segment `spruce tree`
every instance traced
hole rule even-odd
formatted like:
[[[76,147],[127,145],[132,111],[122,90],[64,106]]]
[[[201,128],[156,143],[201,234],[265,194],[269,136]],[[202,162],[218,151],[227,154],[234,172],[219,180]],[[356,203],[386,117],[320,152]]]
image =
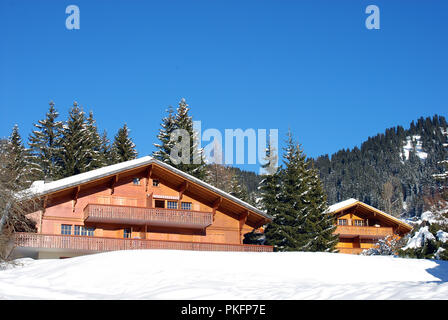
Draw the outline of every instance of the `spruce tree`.
[[[280,182],[278,195],[276,199],[277,203],[274,209],[273,220],[266,229],[267,243],[273,245],[276,251],[333,251],[338,239],[332,233],[335,227],[331,217],[325,213],[326,207],[326,199],[316,170],[309,168],[309,164],[300,146],[293,139],[292,134],[288,133],[287,145],[284,149],[283,166],[278,177]]]
[[[74,102],[73,106],[70,110],[68,119],[63,128],[61,142],[59,147],[58,164],[60,168],[59,173],[60,178],[71,176],[88,171],[90,168],[89,162],[91,158],[90,145],[90,134],[87,128],[85,114],[83,110],[79,107],[77,102]]]
[[[118,130],[113,143],[111,150],[112,163],[118,163],[126,161],[135,159],[137,156],[137,152],[135,148],[135,145],[129,135],[129,130],[126,123],[124,126]]]
[[[55,179],[60,169],[58,166],[58,161],[59,145],[61,141],[62,122],[57,120],[59,114],[56,110],[52,101],[51,100],[49,109],[44,120],[40,120],[33,126],[37,129],[30,134],[28,144],[31,150],[31,159],[37,174],[36,179],[51,180]]]
[[[276,167],[277,161],[277,151],[268,143],[266,151],[265,163],[261,166],[264,173],[258,187],[258,191],[260,196],[257,206],[271,216],[275,217],[277,208],[279,203],[280,181],[280,170]]]
[[[304,232],[308,237],[307,241],[301,249],[303,251],[319,251],[334,252],[339,239],[337,235],[333,234],[336,228],[335,218],[332,214],[327,212],[327,199],[317,170],[313,168],[310,168],[306,171],[307,175],[306,181],[308,181],[309,191],[304,196],[304,200],[307,207],[306,214],[301,217],[302,232]],[[312,162],[308,162],[305,164],[309,167]]]
[[[168,115],[162,119],[161,129],[160,127],[159,132],[157,137],[161,143],[159,144],[153,144],[158,150],[153,153],[153,157],[167,164],[171,164],[170,156],[171,150],[174,144],[171,140],[171,136],[172,132],[176,129],[175,120],[175,114],[171,105],[167,110]]]
[[[105,131],[104,129],[103,134],[101,137],[100,147],[100,151],[101,157],[105,163],[105,165],[108,165],[113,164],[113,160],[112,158],[110,141],[108,138],[106,130]]]
[[[3,164],[6,170],[10,172],[10,176],[13,177],[13,181],[11,181],[11,185],[17,186],[18,189],[28,187],[34,179],[36,172],[33,171],[34,167],[31,161],[30,152],[25,147],[22,141],[21,137],[19,133],[19,128],[17,124],[13,128],[12,132],[7,141],[5,148],[8,158],[7,163]]]
[[[161,143],[155,145],[158,150],[152,155],[159,160],[164,162],[199,179],[204,180],[206,179],[206,170],[202,152],[198,145],[197,134],[193,128],[193,122],[192,118],[189,114],[190,109],[184,98],[182,98],[176,111],[176,114],[173,113],[172,108],[168,108],[168,116],[163,119],[162,122],[158,137]],[[185,130],[189,137],[189,142],[188,155],[178,154],[179,157],[187,160],[176,163],[172,158],[173,149],[177,143],[182,143],[181,139],[176,141],[172,141],[172,134],[178,129]]]
[[[89,171],[95,169],[100,168],[107,165],[107,160],[104,155],[102,151],[103,145],[103,141],[99,134],[97,129],[96,122],[93,117],[93,113],[91,110],[87,119],[86,120],[86,134],[87,139],[84,143],[87,145],[86,154],[86,162],[87,160],[86,169]]]
[[[231,179],[230,184],[231,189],[230,194],[239,199],[246,202],[249,202],[249,195],[246,186],[242,184],[235,173],[233,173],[233,175]]]

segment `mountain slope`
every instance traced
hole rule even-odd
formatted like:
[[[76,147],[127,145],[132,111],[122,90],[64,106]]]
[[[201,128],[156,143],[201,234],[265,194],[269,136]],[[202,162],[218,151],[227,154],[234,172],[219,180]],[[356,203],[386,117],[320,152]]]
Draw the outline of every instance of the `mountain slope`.
[[[318,168],[328,196],[328,203],[335,203],[350,198],[356,198],[366,203],[397,216],[418,216],[426,209],[425,198],[430,198],[439,192],[440,183],[433,178],[433,174],[441,173],[443,169],[438,162],[448,158],[448,151],[447,122],[443,116],[436,115],[431,118],[421,118],[411,124],[407,130],[400,126],[388,129],[383,133],[370,138],[362,144],[360,148],[356,147],[350,150],[341,150],[331,156],[325,155],[318,157],[313,164]]]

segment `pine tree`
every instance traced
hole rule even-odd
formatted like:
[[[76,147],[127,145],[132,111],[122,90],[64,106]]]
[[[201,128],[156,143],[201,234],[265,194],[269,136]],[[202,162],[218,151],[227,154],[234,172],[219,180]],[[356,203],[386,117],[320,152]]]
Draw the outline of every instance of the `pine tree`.
[[[109,165],[113,164],[113,160],[112,158],[110,141],[108,138],[106,130],[104,130],[103,133],[102,138],[101,136],[100,151],[101,157],[105,163],[105,165]]]
[[[309,236],[308,242],[306,244],[302,249],[304,251],[319,251],[334,252],[338,241],[338,236],[333,233],[336,228],[334,217],[332,214],[327,212],[327,200],[317,169],[312,168],[307,171],[307,179],[309,182],[309,192],[304,196],[307,206],[306,214],[302,218],[301,224],[303,225],[305,233]],[[308,167],[311,163],[312,162],[307,162]]]
[[[306,240],[301,230],[299,219],[304,213],[306,208],[302,202],[302,197],[308,190],[306,181],[304,181],[305,171],[305,157],[302,153],[302,151],[294,142],[291,134],[289,131],[287,145],[284,149],[283,162],[284,166],[279,173],[279,191],[276,197],[276,207],[273,216],[273,220],[267,227],[265,232],[268,244],[273,245],[276,251],[295,251],[300,250]]]
[[[176,114],[173,113],[172,108],[168,108],[168,116],[163,119],[158,137],[161,143],[155,145],[158,150],[153,154],[157,159],[166,163],[199,179],[204,180],[206,179],[206,170],[202,152],[198,145],[197,133],[193,130],[193,122],[192,118],[189,114],[190,109],[184,98],[182,98],[176,111]],[[185,130],[189,137],[189,142],[188,155],[178,154],[178,155],[182,160],[178,163],[172,159],[173,148],[178,144],[184,141],[172,141],[172,134],[179,130]]]
[[[19,128],[17,124],[13,127],[12,132],[8,139],[5,147],[8,158],[7,163],[3,165],[5,165],[5,169],[10,172],[10,176],[14,179],[11,183],[11,185],[24,188],[29,186],[33,180],[35,174],[32,169],[34,169],[30,160],[30,152],[25,147],[22,141],[21,137],[19,133]]]
[[[266,150],[265,164],[261,166],[265,173],[262,179],[259,184],[258,189],[259,195],[260,197],[258,202],[257,200],[257,207],[264,211],[275,218],[277,206],[278,207],[280,187],[280,170],[273,165],[277,163],[277,153],[269,143]]]
[[[107,165],[107,160],[104,155],[102,151],[103,145],[103,141],[99,134],[97,129],[96,122],[93,117],[93,113],[91,110],[87,119],[86,120],[86,126],[87,140],[85,141],[86,149],[86,159],[87,163],[86,166],[86,170],[91,170],[103,167],[103,166]]]
[[[129,129],[125,123],[124,126],[118,130],[113,143],[111,150],[112,163],[118,163],[126,161],[135,159],[138,154],[135,148],[135,145],[129,135]]]
[[[310,162],[306,160],[306,156],[299,145],[295,143],[291,133],[288,133],[288,140],[283,159],[284,168],[279,173],[280,186],[277,201],[272,223],[267,226],[266,233],[267,242],[279,251],[333,251],[337,241],[337,236],[333,235],[335,227],[332,216],[326,213],[326,198],[316,170],[313,168],[309,168]]]
[[[62,122],[57,120],[59,114],[54,107],[54,102],[49,102],[50,107],[44,120],[40,120],[33,126],[36,128],[29,137],[29,141],[28,144],[31,150],[31,161],[33,164],[36,171],[36,178],[39,179],[50,180],[55,179],[60,168],[58,166],[58,154],[59,152],[58,147],[61,141]]]
[[[230,182],[230,187],[231,189],[230,194],[239,199],[246,202],[249,202],[249,194],[248,194],[246,186],[242,184],[235,173],[234,172]]]
[[[161,143],[159,144],[153,144],[158,150],[153,153],[154,158],[168,164],[171,164],[170,156],[171,150],[174,144],[171,140],[171,136],[172,132],[176,129],[175,120],[176,117],[173,109],[170,105],[167,111],[168,115],[162,119],[161,129],[160,127],[159,132],[157,137]]]
[[[59,162],[59,177],[61,178],[74,175],[88,171],[90,168],[89,162],[91,155],[89,148],[90,148],[90,136],[86,124],[85,112],[78,106],[77,102],[75,102],[69,112],[69,117],[63,128],[58,158]]]

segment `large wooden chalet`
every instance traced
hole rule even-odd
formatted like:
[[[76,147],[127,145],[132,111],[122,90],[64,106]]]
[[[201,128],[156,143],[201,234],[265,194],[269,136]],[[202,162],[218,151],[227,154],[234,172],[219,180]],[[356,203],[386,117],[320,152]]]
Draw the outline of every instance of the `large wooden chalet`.
[[[242,244],[244,234],[260,227],[271,221],[271,217],[258,209],[204,182],[151,157],[145,157],[109,166],[48,183],[36,182],[24,194],[30,199],[39,200],[41,206],[39,210],[28,215],[37,223],[37,233],[16,233],[13,257],[27,256],[35,258],[63,258],[105,251],[139,249],[165,249],[227,251],[273,251],[271,246]]]
[[[398,238],[402,237],[413,229],[411,226],[396,218],[382,211],[355,199],[349,199],[330,206],[327,211],[335,215],[335,219],[337,227],[334,233],[339,235],[339,242],[336,248],[342,253],[358,254],[365,250],[375,246],[379,239],[385,238],[388,236]]]

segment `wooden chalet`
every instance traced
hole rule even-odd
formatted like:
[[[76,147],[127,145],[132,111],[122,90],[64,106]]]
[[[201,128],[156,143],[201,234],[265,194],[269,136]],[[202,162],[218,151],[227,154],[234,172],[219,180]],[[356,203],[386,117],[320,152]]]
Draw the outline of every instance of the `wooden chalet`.
[[[274,250],[271,246],[242,244],[244,234],[260,227],[271,221],[271,217],[258,209],[206,183],[151,157],[145,157],[109,166],[48,183],[37,181],[21,195],[27,198],[41,201],[41,209],[28,215],[37,224],[37,233],[16,233],[13,256],[18,257],[28,256],[35,258],[63,258],[104,251],[142,249],[164,249],[226,251],[246,251],[261,252]]]
[[[335,215],[337,226],[335,233],[339,235],[339,242],[336,248],[342,253],[359,254],[364,250],[375,246],[379,239],[384,238],[388,236],[400,238],[412,230],[412,227],[404,222],[384,212],[355,199],[349,199],[330,206],[327,211]]]

